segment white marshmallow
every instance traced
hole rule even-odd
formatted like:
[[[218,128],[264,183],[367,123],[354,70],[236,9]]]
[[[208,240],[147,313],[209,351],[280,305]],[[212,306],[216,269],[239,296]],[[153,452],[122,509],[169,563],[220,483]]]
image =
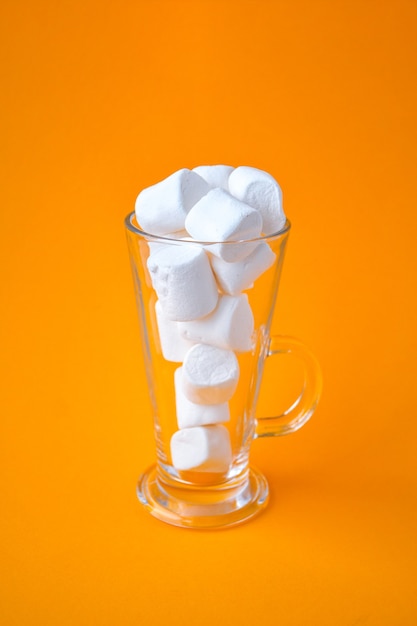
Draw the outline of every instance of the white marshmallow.
[[[188,400],[197,404],[220,404],[228,401],[232,396],[237,386],[239,375],[239,365],[235,354],[231,351],[204,344],[195,344],[187,353],[184,359],[182,370],[182,389]]]
[[[188,234],[186,230],[182,228],[182,230],[170,233],[164,234],[162,239],[150,240],[148,242],[149,249],[151,253],[155,252],[155,251],[164,246],[169,245],[169,241],[168,242],[164,240],[165,238],[169,240],[174,239],[175,240],[180,240],[188,238]]]
[[[209,186],[206,181],[193,171],[183,168],[169,176],[165,179],[141,191],[136,199],[135,210],[137,221],[142,229],[152,234],[161,235],[172,232],[178,231],[184,228],[184,221],[188,212],[197,201],[208,192]]]
[[[220,423],[229,421],[230,417],[229,404],[225,403],[213,405],[207,405],[197,404],[189,401],[182,389],[182,366],[175,371],[175,386],[176,408],[177,421],[179,429],[197,426]]]
[[[254,320],[251,308],[246,293],[236,296],[224,295],[220,296],[216,309],[209,315],[199,320],[178,323],[178,329],[183,338],[197,343],[208,344],[227,350],[241,352],[250,351],[252,347],[252,335],[254,328]]]
[[[190,341],[180,334],[177,322],[171,320],[165,315],[160,302],[156,300],[155,309],[160,344],[163,356],[167,361],[179,363],[183,361],[186,354],[195,342]]]
[[[274,263],[276,256],[267,243],[261,242],[250,255],[240,262],[229,263],[218,257],[212,255],[210,259],[211,265],[219,287],[223,292],[232,295],[236,295],[252,286],[255,280]]]
[[[262,231],[266,234],[272,234],[282,229],[285,224],[286,220],[282,204],[282,192],[280,186],[271,175],[264,171],[251,167],[241,166],[234,169],[229,178],[229,189],[231,194],[235,197],[256,209],[261,213],[263,221]]]
[[[178,470],[182,471],[191,470],[203,472],[223,473],[228,471],[232,460],[232,452],[229,432],[225,426],[221,425],[211,425],[183,429],[175,432],[171,439],[171,453],[173,466]]]
[[[223,189],[228,190],[228,180],[229,176],[234,169],[232,166],[222,165],[212,165],[210,166],[200,166],[196,167],[191,170],[195,172],[199,175],[209,184],[210,188],[214,188],[218,187]]]
[[[185,228],[194,239],[207,242],[221,242],[236,241],[256,238],[260,235],[262,227],[262,219],[260,213],[255,209],[233,197],[223,189],[216,188],[211,190],[196,203],[190,210],[185,220]],[[253,242],[238,244],[216,243],[208,248],[210,252],[230,262],[242,260],[253,251],[257,244]]]
[[[185,321],[202,317],[208,314],[215,308],[218,298],[218,293],[216,284],[207,255],[203,248],[192,243],[186,244],[169,244],[159,248],[149,256],[147,263],[153,286],[158,296],[164,313],[168,319]]]

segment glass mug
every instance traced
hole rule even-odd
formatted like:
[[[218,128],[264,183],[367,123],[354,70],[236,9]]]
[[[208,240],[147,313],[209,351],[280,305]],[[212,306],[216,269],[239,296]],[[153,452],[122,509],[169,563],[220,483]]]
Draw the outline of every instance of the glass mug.
[[[203,247],[211,257],[210,249],[219,244],[211,242],[199,242],[152,235],[141,230],[133,212],[124,219],[136,297],[145,367],[154,423],[154,432],[156,443],[156,463],[142,474],[139,480],[137,490],[139,500],[153,516],[163,521],[180,527],[205,529],[227,527],[242,523],[260,512],[267,505],[269,492],[267,480],[258,470],[249,465],[250,448],[254,438],[284,435],[296,431],[305,424],[316,408],[321,390],[321,372],[316,359],[302,343],[295,339],[283,336],[270,336],[270,330],[290,227],[288,220],[280,232],[248,241],[221,243],[227,247],[228,258],[233,258],[235,250],[240,258],[253,250],[260,244],[267,244],[274,254],[274,261],[245,291],[253,316],[253,330],[250,350],[235,353],[238,362],[239,376],[236,389],[229,401],[230,418],[221,427],[227,428],[231,451],[231,460],[226,471],[202,471],[198,468],[177,470],[173,463],[171,452],[171,437],[178,431],[175,383],[175,372],[183,363],[165,359],[162,350],[155,305],[158,298],[152,284],[147,262],[151,250],[162,245],[185,249],[191,246]],[[266,417],[255,415],[265,361],[281,355],[295,355],[303,362],[304,384],[298,400],[278,416]]]

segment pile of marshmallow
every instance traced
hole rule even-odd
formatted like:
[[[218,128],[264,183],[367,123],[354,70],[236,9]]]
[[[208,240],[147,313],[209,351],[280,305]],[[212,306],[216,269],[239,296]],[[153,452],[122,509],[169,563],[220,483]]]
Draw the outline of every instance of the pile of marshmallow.
[[[239,378],[239,364],[236,354],[252,350],[254,318],[245,290],[251,287],[256,279],[274,263],[275,255],[267,243],[259,240],[259,236],[272,234],[282,229],[286,221],[282,206],[282,194],[279,185],[271,175],[259,169],[243,166],[235,168],[223,164],[179,170],[160,182],[143,190],[136,199],[135,210],[137,222],[144,231],[173,240],[188,241],[187,245],[159,240],[149,243],[147,266],[156,295],[155,314],[162,354],[167,361],[182,363],[175,372],[174,380],[178,429],[171,438],[172,465],[179,471],[226,473],[232,461],[232,448],[228,429],[223,425],[230,420],[229,402],[236,390]]]

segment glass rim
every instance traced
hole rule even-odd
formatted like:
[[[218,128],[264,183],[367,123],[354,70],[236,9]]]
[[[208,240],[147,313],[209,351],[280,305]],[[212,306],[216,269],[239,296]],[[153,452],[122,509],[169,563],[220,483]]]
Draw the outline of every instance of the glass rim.
[[[159,241],[162,242],[179,244],[197,244],[207,246],[212,246],[216,244],[231,245],[246,243],[258,243],[271,240],[276,239],[289,232],[291,227],[291,223],[287,218],[284,226],[280,230],[270,234],[261,235],[253,238],[229,241],[211,241],[191,239],[180,239],[163,235],[159,235],[147,232],[132,223],[132,219],[136,219],[135,211],[131,211],[125,218],[124,222],[126,229],[135,234],[144,238],[155,242]]]

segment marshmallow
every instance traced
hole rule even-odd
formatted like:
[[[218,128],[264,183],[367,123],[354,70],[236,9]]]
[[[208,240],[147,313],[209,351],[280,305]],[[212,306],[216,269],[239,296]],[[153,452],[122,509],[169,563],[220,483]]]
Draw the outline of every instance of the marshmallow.
[[[229,263],[214,255],[211,256],[211,265],[219,287],[225,294],[236,295],[252,286],[254,281],[273,264],[276,256],[267,243],[261,242],[250,255],[242,261],[234,263]]]
[[[282,205],[282,192],[280,187],[273,177],[266,172],[253,167],[241,166],[235,169],[230,175],[229,180],[229,191],[235,197],[256,209],[261,213],[263,221],[262,231],[266,234],[271,234],[277,232],[282,229],[285,224],[286,220]]]
[[[186,244],[169,244],[159,248],[149,256],[147,263],[153,285],[164,313],[168,319],[185,321],[202,317],[208,314],[215,308],[218,298],[218,293],[216,284],[207,255],[202,247],[188,243]]]
[[[183,361],[186,354],[195,342],[190,341],[180,334],[177,321],[173,321],[166,317],[160,302],[156,300],[155,309],[158,332],[162,354],[167,361],[179,363]]]
[[[211,166],[200,166],[196,167],[192,170],[202,177],[208,184],[210,188],[214,188],[218,187],[223,189],[228,190],[228,180],[229,176],[234,169],[232,166],[222,165],[215,165]]]
[[[205,472],[223,473],[227,472],[232,461],[232,452],[229,432],[225,426],[221,425],[211,425],[183,429],[175,432],[171,439],[171,453],[173,466],[178,470],[182,471],[191,470]]]
[[[197,201],[208,192],[210,187],[204,179],[196,173],[184,167],[156,184],[142,190],[137,197],[135,205],[136,218],[142,229],[152,234],[161,235],[183,229],[186,214]]]
[[[178,322],[178,329],[183,338],[196,343],[209,344],[227,350],[233,350],[239,352],[249,351],[252,347],[252,335],[254,328],[254,320],[251,308],[246,293],[236,296],[224,295],[220,296],[216,309],[209,315],[200,320],[194,320],[186,322]]]
[[[232,396],[237,386],[239,375],[239,365],[235,354],[231,351],[204,344],[195,344],[187,353],[184,359],[182,370],[182,389],[188,400],[197,404],[220,404],[228,401]]]
[[[188,238],[188,234],[186,230],[182,228],[182,230],[170,233],[165,233],[160,239],[150,240],[148,242],[150,253],[152,253],[164,246],[169,245],[171,239],[177,240],[181,240],[187,238]],[[166,238],[169,241],[165,241]]]
[[[175,386],[176,408],[177,421],[179,429],[225,422],[229,421],[230,417],[229,404],[225,403],[213,405],[207,405],[197,404],[189,401],[182,389],[182,366],[175,371]]]
[[[262,227],[262,219],[260,213],[248,205],[232,197],[229,193],[222,189],[217,188],[211,190],[196,203],[190,210],[185,220],[185,228],[194,239],[207,242],[221,242],[236,241],[256,238],[260,235]],[[230,262],[240,261],[253,251],[257,244],[253,242],[238,244],[216,243],[208,248],[210,252]]]

